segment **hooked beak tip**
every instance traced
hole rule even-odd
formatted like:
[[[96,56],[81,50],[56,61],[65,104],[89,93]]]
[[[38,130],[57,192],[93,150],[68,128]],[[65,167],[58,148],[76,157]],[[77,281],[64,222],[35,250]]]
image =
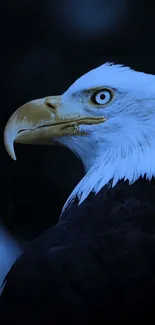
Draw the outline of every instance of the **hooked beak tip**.
[[[14,146],[14,140],[12,136],[11,138],[11,132],[10,135],[7,129],[5,129],[4,136],[4,140],[5,148],[10,157],[15,161],[17,160],[15,153]]]

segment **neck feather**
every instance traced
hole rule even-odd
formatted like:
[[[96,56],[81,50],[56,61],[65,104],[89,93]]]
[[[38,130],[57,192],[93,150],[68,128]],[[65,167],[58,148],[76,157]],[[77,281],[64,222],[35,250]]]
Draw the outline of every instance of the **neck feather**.
[[[128,180],[130,185],[137,181],[139,177],[146,177],[146,179],[151,180],[154,175],[155,177],[155,139],[149,139],[145,138],[145,142],[142,147],[142,145],[138,143],[137,146],[133,145],[129,147],[124,147],[115,146],[115,148],[111,148],[104,150],[102,154],[99,156],[94,165],[92,165],[83,178],[75,188],[67,200],[63,208],[62,212],[74,201],[75,197],[78,197],[79,205],[87,198],[91,191],[96,194],[107,184],[111,183],[111,187],[114,187],[118,182],[118,181],[123,179],[124,181]]]

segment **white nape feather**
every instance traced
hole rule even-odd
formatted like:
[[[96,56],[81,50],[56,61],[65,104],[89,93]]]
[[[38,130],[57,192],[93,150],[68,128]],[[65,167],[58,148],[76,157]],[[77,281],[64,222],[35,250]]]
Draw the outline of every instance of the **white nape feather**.
[[[63,96],[64,101],[76,101],[76,106],[80,96],[84,96],[84,90],[87,90],[98,87],[107,87],[113,89],[115,96],[114,100],[108,106],[94,109],[89,107],[89,102],[83,99],[79,102],[80,110],[82,104],[84,113],[89,112],[89,116],[104,116],[108,120],[102,124],[81,126],[81,130],[89,132],[87,136],[80,136],[64,137],[60,139],[60,142],[67,146],[77,154],[82,160],[85,167],[86,174],[73,191],[65,204],[63,208],[62,213],[75,198],[77,196],[80,204],[86,199],[91,192],[98,193],[111,180],[113,188],[120,179],[128,180],[130,184],[134,183],[140,176],[144,177],[144,174],[149,181],[155,174],[155,76],[132,70],[130,68],[107,63],[89,72],[77,80],[66,92]]]

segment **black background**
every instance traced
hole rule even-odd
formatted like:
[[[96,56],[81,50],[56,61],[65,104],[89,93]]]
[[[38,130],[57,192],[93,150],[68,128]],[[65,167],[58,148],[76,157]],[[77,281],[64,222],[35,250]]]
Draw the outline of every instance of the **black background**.
[[[60,94],[66,90],[73,81],[89,70],[107,61],[128,65],[137,70],[155,74],[155,4],[150,0],[143,2],[139,0],[68,0],[56,1],[42,0],[38,1],[22,0],[10,0],[1,2],[0,6],[1,60],[1,79],[0,122],[0,187],[1,209],[0,214],[3,221],[10,231],[21,240],[30,240],[40,234],[47,228],[56,223],[63,205],[71,191],[84,174],[82,165],[69,150],[59,147],[43,147],[23,145],[16,145],[17,162],[12,161],[5,151],[3,140],[3,135],[5,124],[10,115],[21,105],[30,100],[50,95]]]

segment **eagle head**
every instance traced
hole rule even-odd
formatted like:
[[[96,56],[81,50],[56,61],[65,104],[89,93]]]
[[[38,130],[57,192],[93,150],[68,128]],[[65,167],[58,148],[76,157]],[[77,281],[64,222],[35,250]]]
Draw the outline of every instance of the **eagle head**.
[[[150,180],[155,174],[155,76],[135,71],[127,67],[106,63],[88,72],[73,83],[65,93],[60,96],[51,96],[29,102],[17,109],[10,118],[6,125],[4,133],[4,139],[6,150],[14,160],[16,159],[14,148],[14,142],[30,144],[54,144],[58,143],[69,147],[82,161],[84,165],[86,173],[84,177],[72,192],[64,207],[64,208],[77,196],[79,200],[79,204],[86,199],[90,192],[98,193],[100,189],[110,182],[112,187],[121,179],[128,180],[130,185],[134,182],[141,176]]]

